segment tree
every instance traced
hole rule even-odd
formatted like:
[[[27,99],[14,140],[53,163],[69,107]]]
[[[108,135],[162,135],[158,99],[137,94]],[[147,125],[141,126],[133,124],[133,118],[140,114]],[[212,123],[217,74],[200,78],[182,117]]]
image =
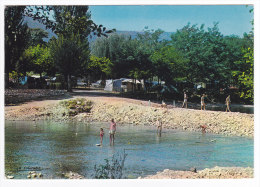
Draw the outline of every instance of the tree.
[[[94,79],[99,79],[104,80],[108,77],[111,76],[111,68],[112,64],[110,60],[108,58],[104,57],[98,57],[91,55],[90,58],[90,62],[88,63],[87,70]]]
[[[112,73],[111,78],[116,78],[127,77],[129,73],[133,59],[134,50],[138,46],[131,40],[130,36],[124,35],[115,34],[111,34],[108,38],[102,37],[97,39],[91,48],[92,48],[91,53],[96,56],[99,57],[105,57],[109,59],[110,59],[113,64],[112,69]]]
[[[151,59],[153,63],[153,65],[155,69],[155,74],[158,78],[159,79],[165,81],[166,85],[169,85],[175,81],[180,80],[184,80],[186,79],[186,75],[187,65],[188,60],[184,58],[184,57],[181,52],[177,50],[172,46],[166,46],[156,51],[151,55]]]
[[[243,47],[242,51],[243,57],[239,60],[234,63],[237,65],[237,68],[232,72],[239,86],[240,96],[242,98],[253,103],[254,101],[254,51],[253,47],[254,29],[254,20],[251,21],[252,26],[252,30],[247,36],[245,33],[244,38],[248,38],[246,39],[249,40],[249,47]],[[254,9],[250,9],[249,12],[252,13]]]
[[[255,101],[254,100],[254,75],[253,71],[254,65],[254,53],[252,48],[248,48],[243,50],[244,55],[242,59],[239,61],[235,62],[238,66],[243,67],[240,71],[233,71],[233,76],[237,78],[238,84],[239,82],[240,97],[251,102]]]
[[[24,6],[14,7],[16,6],[5,7],[5,63],[6,83],[6,87],[8,87],[9,83],[9,72],[13,71],[19,64],[19,61],[20,57],[24,51],[28,44],[29,38],[29,30],[27,25],[23,24],[24,12],[25,7]]]
[[[80,37],[84,39],[89,36],[90,33],[93,33],[99,37],[102,36],[108,36],[106,35],[115,31],[116,29],[108,30],[102,25],[98,25],[94,23],[91,19],[91,15],[88,11],[89,7],[87,6],[27,6],[25,10],[25,14],[37,21],[44,24],[46,27],[46,29],[50,29],[56,34],[62,34],[66,37],[70,37],[70,33],[80,34]]]
[[[189,61],[187,75],[187,80],[193,83],[200,82],[209,83],[213,83],[217,82],[224,87],[228,86],[231,75],[231,71],[230,66],[232,60],[229,56],[230,53],[226,43],[225,43],[223,35],[219,31],[217,22],[214,26],[206,31],[205,30],[203,25],[199,28],[195,25],[190,26],[190,23],[172,35],[172,45],[178,49],[182,51],[185,56]]]
[[[51,57],[50,48],[46,46],[43,46],[39,44],[36,46],[31,46],[27,49],[25,51],[23,57],[24,59],[22,60],[26,61],[28,68],[27,66],[27,70],[30,70],[34,72],[35,73],[40,74],[40,77],[42,77],[42,73],[45,72],[51,72],[53,68],[53,61]]]
[[[47,38],[48,38],[48,32],[42,29],[38,28],[31,28],[30,31],[31,38],[30,41],[30,45],[35,46],[39,44],[44,45],[48,44],[46,43],[48,42],[46,42],[42,39]]]
[[[50,44],[51,54],[52,57],[55,63],[55,65],[57,69],[60,73],[64,75],[65,80],[67,80],[67,89],[68,91],[72,91],[71,82],[71,78],[73,74],[73,76],[82,75],[86,70],[87,64],[89,60],[89,56],[88,43],[86,40],[81,40],[80,35],[78,34],[74,35],[73,33],[69,38],[65,38],[62,34],[60,34],[57,39],[53,39]]]

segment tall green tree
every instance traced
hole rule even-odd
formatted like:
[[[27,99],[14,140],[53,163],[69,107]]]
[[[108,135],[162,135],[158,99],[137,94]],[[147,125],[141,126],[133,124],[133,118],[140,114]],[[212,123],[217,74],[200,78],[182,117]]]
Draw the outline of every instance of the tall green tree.
[[[237,80],[239,85],[240,97],[248,101],[253,102],[254,100],[254,57],[254,52],[252,48],[247,48],[249,49],[243,49],[244,56],[243,57],[241,60],[234,62],[242,69],[239,71],[233,71],[233,76],[236,77]]]
[[[41,77],[42,75],[42,73],[45,72],[52,72],[53,67],[54,69],[53,61],[51,57],[50,49],[49,47],[38,44],[37,46],[31,46],[27,49],[25,51],[23,56],[23,60],[26,61],[27,69],[28,70],[32,71],[35,73],[40,74]]]
[[[219,31],[217,23],[215,23],[213,27],[206,30],[204,29],[204,25],[201,25],[201,27],[197,27],[197,25],[190,26],[190,23],[172,35],[172,45],[178,49],[182,51],[185,56],[189,61],[187,75],[187,80],[194,83],[196,82],[213,83],[216,81],[221,85],[225,87],[229,83],[229,79],[231,76],[231,70],[229,65],[231,60],[229,57],[230,52],[228,52],[227,44],[225,43],[223,35]]]
[[[59,72],[64,75],[65,79],[66,81],[67,79],[67,89],[68,91],[72,91],[71,79],[72,76],[82,75],[82,73],[85,73],[87,65],[89,61],[89,57],[88,42],[85,40],[81,40],[81,38],[79,34],[74,35],[73,33],[69,38],[65,37],[61,34],[59,34],[57,39],[53,39],[50,44],[51,55]]]
[[[155,68],[155,74],[158,78],[159,79],[165,81],[166,85],[170,85],[175,81],[186,80],[187,66],[188,61],[184,56],[182,53],[172,46],[166,46],[156,51],[151,55],[151,59],[153,63],[153,67]]]
[[[63,34],[64,37],[70,37],[71,33],[77,34],[78,33],[83,40],[91,34],[89,33],[93,33],[99,37],[102,36],[108,36],[106,35],[115,31],[115,29],[109,30],[102,25],[98,25],[94,23],[91,19],[91,14],[88,6],[27,6],[25,10],[26,15],[31,17],[39,22],[44,24],[47,29],[51,29],[55,34]]]
[[[97,39],[91,48],[91,53],[96,56],[99,57],[105,57],[109,59],[110,59],[113,64],[112,69],[112,78],[116,78],[127,77],[129,73],[130,67],[131,69],[131,64],[134,58],[133,57],[134,51],[137,46],[136,44],[132,42],[130,36],[117,34],[112,34],[107,37],[109,38],[102,37]]]
[[[252,25],[252,29],[248,35],[244,35],[244,39],[246,37],[249,42],[249,46],[245,47],[242,48],[242,51],[243,57],[237,61],[233,62],[237,65],[236,69],[235,67],[232,73],[236,80],[237,85],[238,83],[240,93],[240,97],[247,101],[251,102],[252,104],[254,101],[254,50],[253,46],[254,32],[254,20],[252,20],[251,23]],[[254,9],[250,9],[249,12],[252,13]]]
[[[27,25],[23,23],[24,15],[24,11],[25,7],[23,6],[15,7],[17,6],[7,6],[5,9],[5,65],[6,83],[6,87],[8,87],[9,83],[9,72],[15,70],[17,65],[19,65],[20,56],[21,56],[24,51],[28,46],[29,37],[30,37],[29,33],[29,29]]]
[[[104,57],[98,57],[91,55],[90,58],[90,62],[89,62],[87,67],[87,71],[94,79],[107,80],[105,79],[111,76],[111,70],[112,64],[110,60],[108,58]]]
[[[47,45],[47,42],[43,40],[45,39],[43,38],[48,38],[48,32],[42,29],[38,28],[30,28],[30,45],[35,46],[39,45],[37,44],[43,45]]]

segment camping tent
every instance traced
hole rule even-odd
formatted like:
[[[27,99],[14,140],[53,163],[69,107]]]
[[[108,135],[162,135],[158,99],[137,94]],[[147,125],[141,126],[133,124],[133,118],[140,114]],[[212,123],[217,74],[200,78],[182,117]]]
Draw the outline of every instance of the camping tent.
[[[112,80],[106,80],[106,85],[104,89],[106,91],[114,91],[119,92],[128,91],[132,91],[133,89],[133,85],[134,83],[132,79],[122,78],[118,79]],[[136,84],[141,84],[140,81],[136,80]]]
[[[106,80],[106,84],[104,90],[107,91],[114,91],[121,92],[121,89],[122,81],[126,79],[125,78],[121,78],[121,79],[110,80]]]

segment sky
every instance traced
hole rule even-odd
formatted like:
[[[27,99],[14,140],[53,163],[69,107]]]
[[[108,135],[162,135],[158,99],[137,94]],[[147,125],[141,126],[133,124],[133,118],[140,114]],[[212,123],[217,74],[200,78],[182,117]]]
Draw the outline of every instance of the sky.
[[[253,19],[253,13],[249,13],[249,11],[252,6],[247,7],[244,5],[153,5],[155,6],[148,5],[122,6],[90,6],[91,16],[92,20],[97,24],[101,24],[110,29],[114,28],[120,31],[142,31],[146,25],[151,29],[156,29],[160,28],[166,32],[174,32],[186,25],[190,22],[191,25],[196,24],[200,25],[205,23],[205,27],[212,27],[214,22],[219,22],[219,29],[222,34],[227,35],[233,35],[243,36],[243,33],[251,30],[252,26],[249,21]]]

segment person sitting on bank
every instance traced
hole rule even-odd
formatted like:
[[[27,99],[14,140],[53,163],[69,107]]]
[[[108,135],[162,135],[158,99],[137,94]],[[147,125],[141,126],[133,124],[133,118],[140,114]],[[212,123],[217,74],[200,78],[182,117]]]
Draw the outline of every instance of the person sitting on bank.
[[[226,99],[226,113],[227,111],[232,112],[230,110],[230,106],[231,100],[230,99],[230,95],[228,95],[228,97]]]
[[[187,108],[187,97],[188,99],[186,92],[184,92],[184,99],[182,107],[183,108],[185,104],[186,107],[184,108]]]
[[[110,128],[109,132],[110,136],[110,145],[114,145],[115,134],[116,130],[116,124],[114,120],[115,119],[111,119]]]
[[[206,107],[205,102],[205,94],[203,94],[201,98],[201,111],[204,106],[204,111],[205,109],[205,105]]]

